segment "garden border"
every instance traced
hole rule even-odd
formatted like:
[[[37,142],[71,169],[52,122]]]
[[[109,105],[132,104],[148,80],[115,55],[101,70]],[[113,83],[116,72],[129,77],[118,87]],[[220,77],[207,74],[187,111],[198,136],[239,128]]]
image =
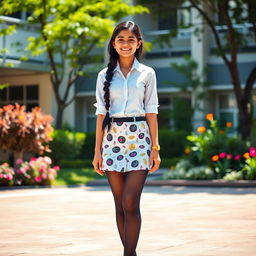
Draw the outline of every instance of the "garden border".
[[[256,187],[256,180],[251,181],[247,180],[232,181],[214,180],[185,180],[179,179],[173,180],[175,179],[171,180],[146,180],[145,185],[146,186],[183,186],[206,187]],[[35,189],[48,188],[72,188],[77,187],[100,186],[109,186],[108,181],[107,179],[99,179],[97,180],[90,181],[86,184],[76,185],[52,185],[30,186],[18,186],[0,187],[0,191],[3,190],[28,189],[32,189],[37,188]]]

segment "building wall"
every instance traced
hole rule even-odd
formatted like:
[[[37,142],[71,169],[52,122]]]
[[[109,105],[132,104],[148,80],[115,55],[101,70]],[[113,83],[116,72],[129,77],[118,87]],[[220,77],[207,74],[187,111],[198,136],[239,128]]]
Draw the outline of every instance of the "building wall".
[[[38,85],[39,87],[39,104],[43,112],[47,114],[52,114],[53,112],[53,98],[51,84],[50,77],[48,73],[40,73],[38,74],[25,75],[15,76],[7,76],[1,77],[0,75],[0,83],[7,83],[11,86],[20,85]]]

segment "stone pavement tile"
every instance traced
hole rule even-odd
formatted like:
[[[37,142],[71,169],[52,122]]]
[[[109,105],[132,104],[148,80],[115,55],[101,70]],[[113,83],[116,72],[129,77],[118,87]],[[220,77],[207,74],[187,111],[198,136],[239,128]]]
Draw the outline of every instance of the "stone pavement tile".
[[[142,225],[137,250],[138,256],[256,256],[256,246],[256,188],[240,188],[172,187],[144,187],[141,202]],[[55,256],[59,255],[82,256],[122,256],[122,248],[116,227],[113,196],[107,185],[101,187],[53,188],[0,191],[0,256],[43,256],[48,255]]]

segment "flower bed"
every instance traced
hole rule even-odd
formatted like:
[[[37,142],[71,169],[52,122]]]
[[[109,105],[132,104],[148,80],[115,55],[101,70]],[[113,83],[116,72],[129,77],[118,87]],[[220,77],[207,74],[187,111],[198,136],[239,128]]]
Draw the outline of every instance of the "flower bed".
[[[52,162],[49,157],[40,157],[36,158],[31,158],[31,160],[23,162],[22,160],[17,160],[17,167],[15,170],[6,163],[0,165],[0,186],[23,185],[52,185],[53,182],[59,170],[59,166],[55,166],[51,167]]]
[[[184,149],[185,156],[175,167],[171,168],[171,172],[167,173],[165,177],[167,179],[213,179],[236,180],[240,180],[244,179],[249,180],[256,180],[256,148],[251,145],[249,141],[244,141],[238,136],[230,136],[228,132],[233,123],[227,121],[225,129],[223,129],[218,126],[217,121],[213,119],[213,114],[210,113],[205,116],[209,125],[208,127],[202,126],[198,127],[197,132],[186,137],[190,144]]]

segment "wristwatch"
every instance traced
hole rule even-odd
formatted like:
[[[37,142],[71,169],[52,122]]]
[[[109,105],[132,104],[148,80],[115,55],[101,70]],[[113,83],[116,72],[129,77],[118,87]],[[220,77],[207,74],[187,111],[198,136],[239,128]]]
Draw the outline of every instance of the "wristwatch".
[[[160,151],[160,145],[156,145],[151,147],[153,150]]]

